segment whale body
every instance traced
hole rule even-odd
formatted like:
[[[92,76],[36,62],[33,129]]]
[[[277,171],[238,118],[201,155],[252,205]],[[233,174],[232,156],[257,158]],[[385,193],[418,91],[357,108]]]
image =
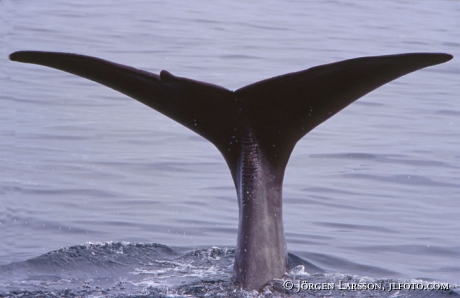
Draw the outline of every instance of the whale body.
[[[274,278],[280,278],[286,273],[288,262],[282,216],[282,186],[285,169],[292,151],[299,140],[317,126],[359,98],[377,88],[399,77],[420,69],[449,61],[454,56],[440,53],[415,53],[357,58],[314,67],[309,69],[271,78],[231,91],[219,86],[176,76],[163,70],[159,75],[93,57],[64,53],[27,51],[10,54],[10,60],[42,65],[65,71],[95,81],[131,97],[189,128],[214,144],[223,156],[231,172],[238,198],[239,214],[237,249],[234,267],[234,277],[244,290],[259,290]]]

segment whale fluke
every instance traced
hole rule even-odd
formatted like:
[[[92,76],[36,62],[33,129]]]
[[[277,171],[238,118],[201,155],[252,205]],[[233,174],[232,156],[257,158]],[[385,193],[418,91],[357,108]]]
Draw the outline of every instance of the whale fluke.
[[[399,77],[422,68],[446,62],[452,59],[453,55],[438,53],[416,53],[359,58],[318,66],[305,70],[275,77],[249,85],[232,92],[219,86],[175,76],[164,70],[158,75],[93,57],[63,53],[27,51],[10,54],[10,59],[14,61],[44,65],[84,77],[114,89],[135,99],[180,123],[213,143],[223,155],[230,169],[237,192],[239,208],[239,222],[237,248],[234,270],[235,279],[246,290],[259,290],[273,278],[282,278],[287,268],[287,255],[282,218],[282,186],[285,169],[291,153],[297,141],[314,128],[359,98],[377,88]]]

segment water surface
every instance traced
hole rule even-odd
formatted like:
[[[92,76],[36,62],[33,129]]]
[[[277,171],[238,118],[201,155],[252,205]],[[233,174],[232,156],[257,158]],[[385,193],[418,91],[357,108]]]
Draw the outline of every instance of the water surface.
[[[89,81],[51,69],[9,62],[6,55],[17,50],[46,50],[78,53],[95,56],[155,72],[165,69],[175,74],[236,89],[262,79],[348,58],[409,52],[446,52],[460,58],[459,27],[460,4],[452,1],[438,2],[395,1],[379,3],[337,1],[313,3],[272,1],[195,2],[160,1],[98,2],[53,0],[38,4],[25,1],[0,1],[3,43],[0,52],[1,135],[0,216],[0,265],[21,262],[67,246],[83,245],[88,242],[122,241],[140,244],[159,243],[181,252],[218,247],[235,248],[237,227],[237,207],[235,190],[223,158],[211,144],[175,122],[129,98]],[[456,57],[448,63],[413,73],[374,91],[315,129],[298,143],[287,168],[284,187],[284,221],[289,251],[327,272],[382,278],[424,279],[459,284],[460,268],[460,140],[459,61]]]

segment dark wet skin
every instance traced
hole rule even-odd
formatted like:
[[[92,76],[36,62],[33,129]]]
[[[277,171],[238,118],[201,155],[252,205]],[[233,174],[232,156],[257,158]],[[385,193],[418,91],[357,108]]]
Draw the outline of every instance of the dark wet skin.
[[[97,82],[129,96],[180,123],[213,143],[223,155],[230,169],[237,192],[239,208],[239,220],[237,250],[234,268],[235,280],[246,290],[259,290],[274,278],[281,278],[287,270],[288,260],[282,218],[282,187],[284,174],[290,155],[298,140],[314,128],[359,98],[377,88],[397,78],[420,69],[449,61],[454,56],[438,53],[417,53],[358,58],[314,67],[309,69],[264,80],[233,91],[214,85],[174,76],[164,70],[158,75],[93,57],[63,53],[23,51],[11,54],[10,59],[14,61],[44,65],[71,73]]]

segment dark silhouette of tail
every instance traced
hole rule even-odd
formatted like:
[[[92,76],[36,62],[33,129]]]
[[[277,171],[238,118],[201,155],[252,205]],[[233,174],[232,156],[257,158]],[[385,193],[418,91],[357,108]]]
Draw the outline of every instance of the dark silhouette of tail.
[[[427,53],[419,53],[357,58],[310,68],[306,70],[287,74],[264,80],[244,87],[233,92],[219,86],[175,76],[163,70],[159,75],[97,58],[74,54],[47,52],[21,51],[10,54],[10,59],[14,61],[44,65],[71,73],[94,81],[109,87],[133,98],[178,122],[212,142],[220,151],[231,165],[235,158],[235,136],[241,125],[249,126],[267,148],[269,155],[276,155],[285,164],[296,142],[315,127],[367,93],[399,77],[422,68],[446,62],[452,58],[450,54]]]
[[[96,58],[73,54],[25,51],[11,54],[10,60],[44,65],[65,71],[100,83],[127,95],[154,109],[185,126],[213,143],[223,155],[231,171],[237,192],[240,212],[239,217],[238,247],[235,264],[235,279],[247,290],[259,289],[272,279],[282,277],[287,267],[287,256],[282,219],[282,184],[286,165],[297,141],[314,128],[359,98],[377,88],[399,77],[422,68],[446,62],[453,58],[450,54],[419,53],[358,58],[314,67],[309,69],[264,80],[233,91],[214,85],[175,76],[166,71],[161,71],[159,75]]]

